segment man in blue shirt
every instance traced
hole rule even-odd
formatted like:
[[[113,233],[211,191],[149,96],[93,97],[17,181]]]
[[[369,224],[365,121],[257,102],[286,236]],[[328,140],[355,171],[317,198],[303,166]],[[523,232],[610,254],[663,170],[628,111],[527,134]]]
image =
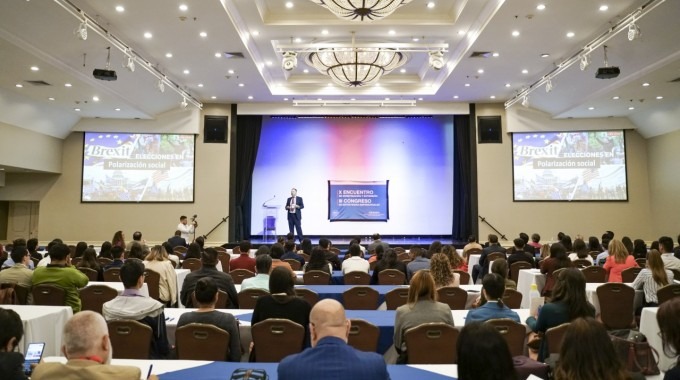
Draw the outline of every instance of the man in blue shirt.
[[[483,305],[475,309],[470,310],[467,315],[465,323],[466,325],[473,322],[484,322],[491,319],[495,319],[508,318],[520,323],[519,315],[503,304],[502,299],[505,289],[505,279],[500,275],[496,273],[491,273],[484,276],[482,287],[482,293],[487,302]]]

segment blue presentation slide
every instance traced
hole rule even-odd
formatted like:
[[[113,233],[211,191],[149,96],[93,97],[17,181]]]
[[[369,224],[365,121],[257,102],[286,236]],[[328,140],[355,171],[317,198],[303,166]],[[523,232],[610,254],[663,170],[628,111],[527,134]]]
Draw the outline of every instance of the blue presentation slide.
[[[329,220],[334,221],[387,221],[389,218],[388,195],[388,181],[355,182],[347,181],[329,181]]]

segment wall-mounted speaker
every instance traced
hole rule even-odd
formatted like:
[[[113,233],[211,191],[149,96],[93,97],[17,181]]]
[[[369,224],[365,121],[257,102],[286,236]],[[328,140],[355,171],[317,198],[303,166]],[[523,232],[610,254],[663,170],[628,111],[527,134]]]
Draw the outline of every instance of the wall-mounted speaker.
[[[501,116],[478,116],[477,119],[478,139],[478,143],[502,143],[502,131]]]
[[[204,139],[204,143],[228,143],[228,116],[215,116],[206,115],[204,118],[204,129],[203,133]]]

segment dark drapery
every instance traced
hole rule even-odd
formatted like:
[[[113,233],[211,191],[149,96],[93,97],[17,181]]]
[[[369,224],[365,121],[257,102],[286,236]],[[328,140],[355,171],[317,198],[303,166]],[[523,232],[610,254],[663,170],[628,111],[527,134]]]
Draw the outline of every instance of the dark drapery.
[[[262,126],[263,117],[260,115],[237,115],[236,120],[235,137],[232,156],[234,163],[231,168],[232,172],[232,177],[234,185],[231,212],[233,216],[232,222],[234,227],[232,237],[229,241],[238,241],[250,239],[251,223],[251,211],[252,183],[253,171],[257,156]]]
[[[474,127],[469,120],[474,120],[474,108],[471,106],[471,115],[454,115],[455,144],[454,155],[454,181],[453,185],[454,191],[453,211],[452,240],[467,241],[467,237],[471,234],[477,235],[476,220],[477,207],[476,188],[476,147],[474,137]]]

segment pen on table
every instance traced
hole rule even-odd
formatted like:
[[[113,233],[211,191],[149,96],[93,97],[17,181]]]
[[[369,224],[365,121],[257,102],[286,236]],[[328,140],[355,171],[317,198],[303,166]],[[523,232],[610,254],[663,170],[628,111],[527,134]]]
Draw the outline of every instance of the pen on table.
[[[151,375],[153,367],[153,364],[151,364],[149,368],[148,373],[146,379],[149,379]]]

